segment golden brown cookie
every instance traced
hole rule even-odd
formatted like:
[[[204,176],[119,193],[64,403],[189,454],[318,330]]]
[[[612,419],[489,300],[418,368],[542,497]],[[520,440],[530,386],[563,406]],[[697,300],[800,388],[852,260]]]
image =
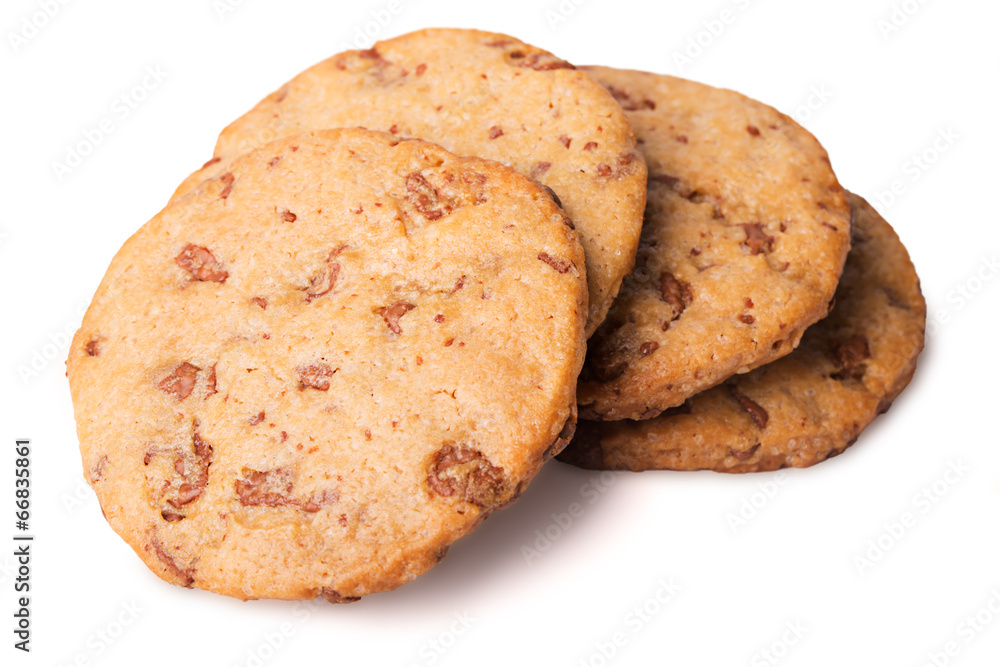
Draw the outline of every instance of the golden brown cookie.
[[[792,352],[806,328],[827,314],[849,246],[850,209],[823,147],[805,130],[779,111],[734,92],[668,76],[603,68],[586,69],[622,103],[635,129],[650,170],[646,218],[634,272],[626,280],[605,322],[592,339],[579,394],[581,417],[605,420],[650,418],[737,373],[743,373]]]
[[[587,75],[549,53],[505,35],[471,30],[430,28],[377,43],[371,50],[340,53],[302,72],[224,130],[218,140],[212,160],[178,187],[175,197],[190,190],[203,179],[224,173],[233,157],[270,140],[314,129],[358,126],[436,142],[454,153],[493,159],[510,166],[552,188],[578,229],[586,252],[590,302],[588,337],[603,319],[625,276],[631,270],[639,237],[646,192],[646,170],[631,127],[617,102]]]
[[[689,399],[680,407],[647,421],[581,422],[576,437],[559,459],[588,469],[625,469],[637,471],[656,469],[691,470],[709,469],[724,472],[753,472],[812,465],[844,451],[878,415],[884,413],[913,376],[918,356],[923,347],[926,308],[916,273],[907,252],[888,223],[862,198],[850,195],[855,212],[853,244],[837,294],[834,312],[807,331],[800,346],[790,355]]]
[[[566,216],[541,187],[511,169],[490,161],[457,157],[434,145],[358,129],[317,131],[276,141],[228,163],[226,171],[166,207],[127,241],[112,262],[73,342],[68,365],[84,468],[110,524],[165,581],[242,598],[310,598],[321,595],[337,603],[399,586],[434,566],[450,545],[522,491],[544,461],[564,446],[575,422],[575,384],[584,356],[587,303],[583,250]]]

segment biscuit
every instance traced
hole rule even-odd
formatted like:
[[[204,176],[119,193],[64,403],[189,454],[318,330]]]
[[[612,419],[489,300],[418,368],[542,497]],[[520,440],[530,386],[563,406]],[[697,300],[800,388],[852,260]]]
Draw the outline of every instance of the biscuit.
[[[876,417],[884,412],[912,378],[924,340],[926,308],[916,273],[908,255],[892,228],[860,197],[850,195],[855,212],[853,242],[831,315],[807,330],[800,346],[790,355],[689,399],[680,407],[647,421],[580,422],[577,436],[559,459],[588,469],[671,470],[710,470],[733,473],[769,471],[787,467],[807,467],[843,452]]]
[[[307,130],[357,126],[435,142],[455,153],[497,160],[551,187],[579,231],[586,255],[590,300],[588,337],[603,319],[626,274],[631,270],[641,228],[646,192],[646,170],[632,130],[619,104],[589,76],[549,53],[505,35],[472,30],[432,29],[419,31],[377,43],[371,50],[340,53],[302,72],[225,129],[219,137],[212,160],[182,183],[175,196],[188,191],[204,178],[223,174],[234,157],[268,141]]]
[[[338,603],[399,586],[431,568],[453,542],[520,493],[544,462],[566,445],[575,423],[575,385],[585,352],[586,289],[583,248],[564,213],[538,184],[495,162],[457,157],[434,145],[359,129],[318,131],[285,138],[229,162],[226,171],[173,202],[134,234],[115,256],[72,343],[68,366],[84,469],[109,523],[157,575],[169,582],[241,598],[325,598]]]
[[[593,338],[579,389],[580,415],[591,420],[647,419],[679,404],[692,395],[793,351],[806,328],[827,314],[849,246],[850,209],[824,150],[809,132],[774,109],[739,94],[664,75],[600,68],[585,68],[620,101],[634,127],[649,168],[649,189],[645,223],[634,272],[626,279],[607,319]]]

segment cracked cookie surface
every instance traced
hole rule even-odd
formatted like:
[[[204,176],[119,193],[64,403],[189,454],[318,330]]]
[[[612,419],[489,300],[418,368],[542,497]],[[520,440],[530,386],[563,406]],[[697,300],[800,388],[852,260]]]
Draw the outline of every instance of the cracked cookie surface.
[[[173,202],[132,236],[114,258],[72,343],[68,366],[84,469],[108,521],[158,576],[172,583],[244,598],[325,598],[340,603],[401,585],[435,565],[450,544],[520,493],[541,466],[567,443],[575,423],[575,384],[584,358],[587,299],[583,250],[568,218],[543,188],[508,167],[475,158],[459,158],[432,144],[355,129],[316,131],[270,143],[228,164],[226,171]]]
[[[589,294],[588,337],[605,317],[625,275],[631,270],[640,233],[646,193],[646,170],[631,127],[615,99],[584,73],[554,55],[505,35],[473,30],[427,29],[379,42],[370,50],[340,53],[302,72],[226,128],[220,135],[212,159],[179,187],[174,197],[189,191],[204,179],[224,174],[231,159],[266,141],[308,130],[357,126],[435,142],[455,153],[493,159],[512,167],[551,188],[578,229],[585,251]],[[430,200],[420,203],[432,215],[447,209]],[[413,182],[413,191],[419,199],[422,184]]]
[[[634,271],[627,277],[604,323],[593,337],[579,391],[581,417],[594,420],[647,419],[681,403],[691,395],[792,352],[806,328],[827,314],[849,246],[850,208],[822,147],[808,132],[777,110],[736,93],[664,75],[596,67],[583,68],[618,98],[635,129],[650,172],[645,222]]]
[[[836,296],[836,304],[831,314],[806,332],[799,347],[789,355],[687,400],[683,405],[648,421],[581,422],[575,438],[559,459],[589,469],[624,469],[637,471],[657,469],[753,472],[812,465],[844,451],[878,415],[884,413],[912,378],[924,340],[926,308],[916,273],[907,252],[892,229],[862,198],[850,194],[854,210],[853,243]]]

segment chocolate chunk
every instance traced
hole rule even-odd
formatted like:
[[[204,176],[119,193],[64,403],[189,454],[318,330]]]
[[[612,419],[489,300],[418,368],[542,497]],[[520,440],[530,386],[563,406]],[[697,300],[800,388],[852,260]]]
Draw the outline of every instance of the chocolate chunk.
[[[263,422],[265,418],[265,413],[266,412],[262,411],[251,417],[248,421],[251,426],[257,425]]]
[[[634,100],[627,91],[613,86],[608,86],[608,90],[623,109],[627,111],[648,110],[655,110],[656,106],[655,102],[647,98],[639,100]]]
[[[227,172],[218,177],[224,186],[219,195],[220,198],[226,200],[231,193],[233,189],[234,178],[233,173]]]
[[[212,253],[206,248],[189,243],[175,259],[178,266],[187,271],[198,281],[207,281],[225,283],[229,274],[216,259]]]
[[[98,345],[98,339],[92,339],[86,344],[85,349],[86,353],[90,356],[93,357],[99,356],[100,352]]]
[[[180,365],[169,375],[159,382],[157,386],[161,391],[174,394],[178,400],[183,400],[191,394],[196,384],[197,375],[201,369],[187,362],[185,362]]]
[[[746,395],[739,392],[735,385],[729,385],[729,391],[732,396],[749,415],[755,424],[761,429],[765,428],[768,422],[769,416],[765,409]]]
[[[583,150],[589,152],[595,150],[599,146],[598,142],[591,141],[584,144]]]
[[[161,511],[161,516],[165,521],[170,522],[175,522],[180,521],[185,518],[184,516],[167,510]]]
[[[652,341],[643,343],[640,347],[640,353],[644,356],[651,354],[659,348],[659,343]]]
[[[300,377],[299,386],[300,391],[309,388],[325,391],[329,390],[330,384],[330,380],[336,371],[326,364],[318,363],[306,366],[302,366],[297,369]]]
[[[536,52],[526,56],[515,50],[507,55],[517,61],[517,66],[525,68],[530,68],[539,71],[545,71],[559,69],[576,69],[573,65],[546,52]],[[516,57],[516,54],[521,54],[520,58]]]
[[[742,462],[746,462],[755,456],[761,445],[760,443],[755,443],[749,450],[738,452],[730,448],[730,455]]]
[[[319,594],[330,603],[339,604],[351,603],[360,600],[360,597],[352,597],[344,596],[332,589],[326,588],[322,588]]]
[[[743,323],[749,325],[753,324],[755,321],[755,316],[748,314],[742,314],[738,316],[738,320]]]
[[[760,223],[746,223],[741,225],[746,233],[746,239],[741,244],[749,249],[751,253],[755,255],[773,250],[774,237],[767,234]]]
[[[198,498],[204,490],[205,487],[185,482],[181,484],[176,498],[169,499],[168,501],[173,507],[178,508],[191,502]]]
[[[839,368],[831,377],[841,381],[849,379],[860,380],[866,371],[866,366],[863,362],[871,357],[867,339],[861,335],[855,335],[847,339],[831,341],[828,355]]]
[[[671,306],[675,312],[672,321],[678,319],[687,307],[693,300],[693,295],[690,284],[677,279],[670,272],[662,272],[660,278],[660,288],[662,300]]]
[[[531,177],[537,179],[544,175],[552,166],[550,162],[537,162],[531,167],[530,172]]]
[[[492,507],[500,504],[506,486],[503,468],[495,466],[479,451],[471,448],[443,445],[432,457],[427,478],[428,483],[433,492],[441,496],[450,497],[454,495],[467,502],[485,507]]]
[[[402,333],[399,323],[400,318],[408,312],[416,307],[415,305],[402,302],[398,302],[391,306],[380,309],[378,312],[383,318],[391,331],[397,335]]]
[[[268,303],[266,299],[262,297],[254,297],[250,300],[255,304],[261,308],[266,310]]]
[[[571,138],[564,134],[558,137],[559,142],[566,148],[570,148],[572,140]]]
[[[758,127],[749,124],[746,128],[747,132],[752,136],[757,137],[761,136],[761,133]]]
[[[436,220],[451,212],[450,208],[446,205],[441,205],[439,192],[421,173],[415,172],[408,175],[406,179],[407,200],[428,220]]]
[[[570,261],[555,258],[544,252],[538,254],[538,259],[549,265],[559,273],[564,274],[568,272],[573,265]]]
[[[283,467],[266,471],[256,471],[243,468],[243,478],[235,481],[235,491],[242,506],[262,506],[275,507],[298,504],[290,496],[293,486],[292,473]]]
[[[502,128],[498,126],[492,126],[489,131],[488,135],[490,140],[496,139],[504,135],[504,132]]]
[[[161,543],[154,536],[146,547],[147,552],[152,547],[157,557],[165,567],[168,572],[181,582],[182,585],[188,588],[192,587],[194,582],[193,573],[193,568],[181,569],[176,562],[167,552]]]
[[[213,364],[206,382],[206,386],[205,399],[217,393],[217,384],[216,365]]]
[[[282,220],[286,222],[295,222],[297,219],[297,215],[289,210],[287,209],[281,209],[280,213]]]
[[[327,294],[334,289],[341,266],[336,260],[339,255],[347,246],[342,244],[340,247],[331,251],[318,272],[312,277],[310,285],[306,290],[307,297],[306,301],[311,302],[315,299]]]
[[[634,172],[636,168],[636,155],[632,153],[622,153],[613,166],[606,163],[602,163],[597,166],[597,175],[603,178],[621,178]]]

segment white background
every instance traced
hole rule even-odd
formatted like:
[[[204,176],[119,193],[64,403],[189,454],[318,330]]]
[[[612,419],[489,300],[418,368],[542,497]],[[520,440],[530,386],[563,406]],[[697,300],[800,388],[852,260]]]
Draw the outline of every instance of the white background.
[[[210,156],[217,131],[300,70],[342,49],[389,1],[232,0],[233,8],[211,0],[67,2],[45,21],[35,0],[5,0],[0,14],[2,77],[0,280],[3,292],[0,445],[0,661],[5,665],[459,665],[924,665],[935,652],[937,665],[997,665],[1000,647],[1000,589],[1000,450],[996,426],[1000,279],[987,268],[1000,251],[996,198],[1000,148],[998,4],[984,0],[906,1],[892,33],[893,0],[716,0],[704,2],[564,1],[565,20],[554,21],[560,2],[404,0],[379,38],[431,26],[475,27],[510,33],[579,64],[599,63],[682,75],[747,93],[794,115],[824,142],[842,183],[875,201],[898,180],[895,201],[882,197],[880,207],[905,240],[920,273],[933,320],[914,384],[847,454],[812,469],[775,475],[648,473],[607,479],[553,462],[516,505],[495,515],[429,574],[402,588],[349,605],[243,602],[163,584],[108,527],[82,478],[64,365],[68,340],[115,250],[158,210],[183,178]],[[13,438],[33,439],[33,651],[29,656],[13,649]],[[52,165],[109,117],[112,131],[60,181]],[[584,513],[563,529],[553,519],[578,501]],[[680,588],[669,602],[655,601],[663,580]],[[623,643],[608,660],[600,653],[618,632]],[[142,97],[123,119],[121,95]],[[704,45],[678,64],[691,39]],[[912,525],[889,532],[909,512]],[[160,69],[161,82],[145,76],[147,68]],[[911,162],[926,151],[929,165]],[[713,24],[725,9],[729,24]],[[539,550],[528,563],[524,546]],[[645,605],[645,621],[631,610]],[[546,529],[557,539],[538,542]]]

